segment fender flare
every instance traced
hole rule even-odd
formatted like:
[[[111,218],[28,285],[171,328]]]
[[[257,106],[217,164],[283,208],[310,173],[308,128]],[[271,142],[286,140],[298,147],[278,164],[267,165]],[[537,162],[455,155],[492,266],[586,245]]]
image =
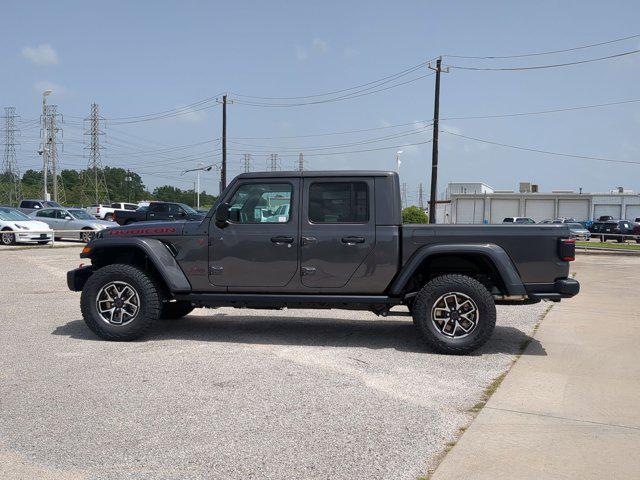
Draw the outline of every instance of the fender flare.
[[[526,295],[526,290],[514,265],[507,253],[500,246],[493,244],[439,244],[425,246],[416,251],[402,269],[392,284],[390,290],[390,295],[395,296],[401,295],[403,289],[419,266],[429,257],[444,254],[468,254],[482,256],[488,259],[495,267],[507,291],[507,295]]]
[[[95,239],[86,246],[90,248],[89,252],[80,254],[80,258],[93,258],[105,250],[133,248],[143,252],[158,271],[162,277],[168,289],[173,293],[191,292],[192,288],[186,276],[169,250],[160,240],[151,238],[137,237],[122,237],[124,238]]]

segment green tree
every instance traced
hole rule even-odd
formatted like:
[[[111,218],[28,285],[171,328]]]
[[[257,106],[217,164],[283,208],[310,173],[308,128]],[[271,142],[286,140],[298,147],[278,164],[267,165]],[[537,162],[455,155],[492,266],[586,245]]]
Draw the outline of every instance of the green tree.
[[[414,224],[425,224],[429,223],[429,218],[427,214],[423,210],[416,206],[410,206],[402,210],[402,222],[405,224],[409,223]]]

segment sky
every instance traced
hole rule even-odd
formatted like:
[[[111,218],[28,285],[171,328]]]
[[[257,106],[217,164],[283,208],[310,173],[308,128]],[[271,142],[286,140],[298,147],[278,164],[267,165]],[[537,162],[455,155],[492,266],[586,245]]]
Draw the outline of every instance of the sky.
[[[42,167],[37,153],[42,90],[54,90],[47,102],[58,106],[62,121],[64,150],[60,155],[61,168],[80,168],[87,165],[84,130],[91,103],[98,103],[103,119],[102,164],[139,170],[148,188],[166,183],[189,189],[195,176],[182,170],[220,161],[221,107],[215,98],[228,91],[229,178],[241,172],[243,153],[252,153],[252,170],[267,170],[269,153],[279,153],[282,169],[292,169],[302,151],[308,169],[396,169],[396,151],[402,150],[400,173],[411,203],[416,202],[419,183],[429,186],[432,130],[434,79],[426,65],[385,83],[369,84],[443,55],[443,65],[452,67],[441,79],[441,127],[440,142],[439,192],[451,181],[484,182],[498,189],[516,189],[519,181],[538,183],[542,191],[565,189],[601,192],[620,186],[640,192],[640,125],[640,102],[537,115],[456,120],[451,118],[533,112],[640,99],[640,54],[558,68],[509,71],[474,71],[454,67],[512,68],[582,61],[640,49],[640,37],[610,44],[563,53],[507,59],[465,59],[458,56],[504,56],[561,50],[639,34],[640,3],[636,1],[521,1],[395,2],[326,0],[322,2],[260,1],[211,2],[201,1],[64,1],[48,2],[4,0],[2,9],[0,106],[16,106],[21,132],[18,162],[20,170]],[[513,149],[452,135],[552,152],[630,162],[607,162]],[[217,194],[218,174],[214,171],[202,175],[203,188]],[[249,97],[309,97],[295,100],[255,99]],[[346,91],[328,96],[309,96],[342,90]],[[277,108],[263,103],[288,104]]]

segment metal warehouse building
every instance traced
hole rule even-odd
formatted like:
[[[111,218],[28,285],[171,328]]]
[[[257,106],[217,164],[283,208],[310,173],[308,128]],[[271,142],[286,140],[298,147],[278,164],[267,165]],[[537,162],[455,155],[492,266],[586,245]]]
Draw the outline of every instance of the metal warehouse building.
[[[445,223],[472,224],[476,223],[502,223],[503,218],[517,216],[530,217],[537,221],[562,217],[569,217],[581,221],[595,219],[603,215],[610,215],[617,219],[634,219],[640,217],[640,195],[620,187],[607,193],[588,193],[563,190],[548,192],[539,192],[537,185],[524,182],[520,183],[519,191],[503,191],[495,190],[486,184],[477,182],[449,183],[446,194],[447,201],[440,204],[438,210],[438,222]]]

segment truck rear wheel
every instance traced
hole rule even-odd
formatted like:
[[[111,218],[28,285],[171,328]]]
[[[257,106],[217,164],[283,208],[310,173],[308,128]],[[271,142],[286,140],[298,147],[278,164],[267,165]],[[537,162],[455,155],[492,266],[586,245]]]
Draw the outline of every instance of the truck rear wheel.
[[[450,354],[466,354],[482,346],[490,337],[495,327],[496,313],[494,300],[487,289],[478,281],[468,276],[456,274],[448,274],[436,278],[427,283],[418,294],[412,307],[414,321],[426,344],[436,352]]]
[[[173,302],[166,302],[162,304],[160,316],[161,319],[172,320],[181,318],[187,315],[193,311],[195,307],[190,302],[186,301],[177,301]]]
[[[96,334],[100,337],[107,340],[126,341],[137,339],[144,335],[154,322],[159,318],[161,309],[161,294],[155,282],[141,270],[130,265],[122,264],[112,264],[99,269],[89,277],[82,291],[81,300],[81,309],[85,323]]]

